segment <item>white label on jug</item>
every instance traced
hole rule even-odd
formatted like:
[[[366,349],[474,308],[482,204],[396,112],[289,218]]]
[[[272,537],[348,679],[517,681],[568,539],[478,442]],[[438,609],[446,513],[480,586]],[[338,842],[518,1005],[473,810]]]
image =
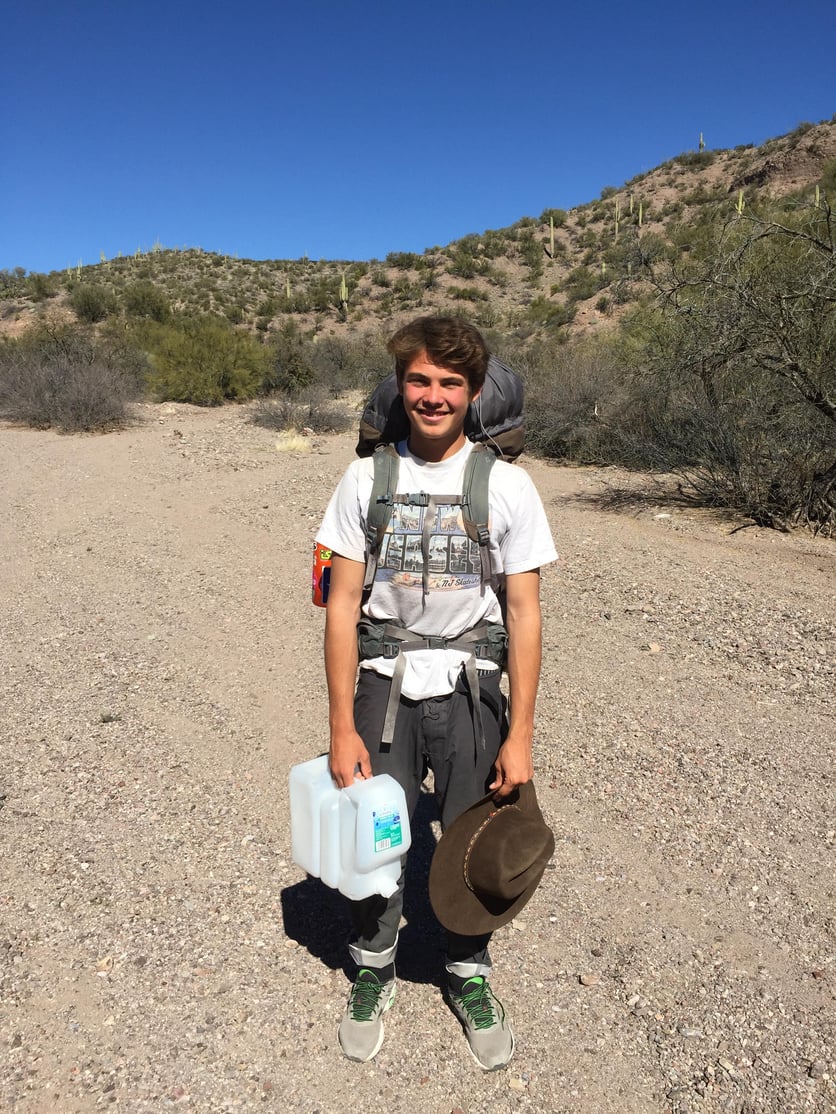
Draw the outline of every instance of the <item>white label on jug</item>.
[[[398,811],[373,812],[374,840],[374,849],[376,853],[388,850],[402,844],[402,832],[400,816]]]

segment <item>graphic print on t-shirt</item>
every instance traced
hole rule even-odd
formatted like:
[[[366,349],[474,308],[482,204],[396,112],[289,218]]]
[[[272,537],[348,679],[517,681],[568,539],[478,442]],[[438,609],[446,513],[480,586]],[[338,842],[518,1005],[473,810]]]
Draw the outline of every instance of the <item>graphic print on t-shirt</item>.
[[[378,569],[378,579],[388,581],[400,587],[422,589],[423,562],[422,540],[426,516],[430,516],[428,538],[428,565],[430,590],[437,591],[471,589],[480,585],[480,561],[478,545],[469,539],[463,527],[460,505],[446,503],[431,507],[395,504],[389,528],[382,544]]]

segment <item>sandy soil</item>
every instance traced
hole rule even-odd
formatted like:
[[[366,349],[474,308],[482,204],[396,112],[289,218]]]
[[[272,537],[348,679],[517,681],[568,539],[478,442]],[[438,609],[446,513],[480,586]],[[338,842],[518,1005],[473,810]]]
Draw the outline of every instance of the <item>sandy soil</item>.
[[[245,408],[144,407],[137,427],[103,437],[72,437],[2,427],[0,714],[0,1108],[19,1112],[291,1110],[429,1112],[791,1112],[836,1110],[834,1043],[834,550],[833,542],[751,529],[665,501],[661,493],[607,471],[562,469],[526,458],[546,505],[563,560],[544,572],[545,657],[535,755],[539,797],[557,838],[556,855],[534,900],[494,941],[495,987],[514,1017],[519,1047],[507,1071],[484,1075],[469,1059],[460,1030],[441,999],[442,935],[424,906],[434,820],[429,796],[419,806],[399,967],[399,991],[381,1053],[367,1066],[344,1061],[335,1040],[347,988],[343,964],[347,924],[340,899],[290,862],[287,775],[290,765],[318,754],[326,743],[326,704],[319,654],[323,614],[309,604],[309,547],[330,492],[354,449],[351,435],[318,438],[309,452],[278,453],[275,434],[248,423]]]

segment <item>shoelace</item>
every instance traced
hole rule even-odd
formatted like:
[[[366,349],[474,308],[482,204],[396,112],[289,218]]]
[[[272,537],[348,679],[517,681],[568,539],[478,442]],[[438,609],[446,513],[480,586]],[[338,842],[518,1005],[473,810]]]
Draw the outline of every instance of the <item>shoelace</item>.
[[[491,998],[486,981],[482,978],[469,980],[465,983],[465,987],[473,983],[473,990],[464,990],[459,999],[476,1029],[484,1029],[492,1027],[495,1023],[494,1014]]]
[[[377,978],[365,969],[359,972],[351,992],[351,1018],[356,1021],[366,1021],[370,1020],[378,1005],[379,1000],[384,989],[384,984],[380,983]]]

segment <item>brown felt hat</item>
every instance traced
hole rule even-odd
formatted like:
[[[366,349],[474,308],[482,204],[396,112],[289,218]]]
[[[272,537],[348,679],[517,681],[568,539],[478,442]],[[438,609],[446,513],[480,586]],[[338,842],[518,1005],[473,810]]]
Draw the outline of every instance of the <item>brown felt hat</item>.
[[[435,849],[429,876],[429,895],[434,912],[443,926],[452,931],[466,935],[476,935],[491,931],[509,922],[524,906],[533,894],[554,851],[554,838],[539,809],[533,783],[527,782],[499,804],[490,793],[469,808],[448,827]]]

